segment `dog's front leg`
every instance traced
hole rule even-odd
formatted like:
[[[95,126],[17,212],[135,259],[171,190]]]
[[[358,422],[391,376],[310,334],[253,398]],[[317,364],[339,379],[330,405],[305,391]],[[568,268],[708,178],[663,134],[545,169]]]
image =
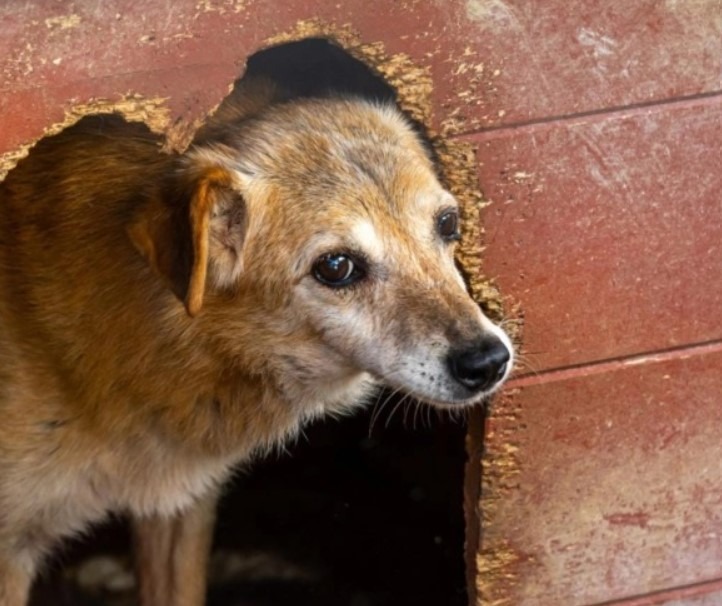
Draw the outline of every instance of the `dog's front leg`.
[[[7,557],[0,555],[0,606],[25,606],[28,600],[29,592],[33,574],[32,567],[24,566],[22,561],[18,558],[11,556]]]
[[[201,606],[205,604],[207,568],[212,539],[217,497],[215,493],[198,501],[195,505],[184,512],[173,517],[153,516],[133,519],[133,534],[136,568],[141,606]]]

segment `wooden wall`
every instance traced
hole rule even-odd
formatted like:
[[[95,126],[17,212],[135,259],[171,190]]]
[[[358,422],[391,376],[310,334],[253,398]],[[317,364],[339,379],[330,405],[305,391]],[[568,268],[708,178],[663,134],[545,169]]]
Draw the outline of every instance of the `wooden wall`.
[[[33,141],[88,112],[117,109],[168,134],[169,147],[182,148],[205,115],[224,97],[248,56],[281,34],[317,33],[326,27],[362,44],[380,43],[386,57],[402,57],[428,76],[433,128],[444,137],[475,146],[480,184],[492,204],[485,208],[483,273],[499,283],[511,314],[523,318],[524,362],[512,384],[497,401],[484,427],[478,414],[470,427],[467,496],[472,599],[487,606],[722,605],[722,36],[721,0],[623,0],[566,2],[561,0],[296,1],[196,0],[103,3],[94,1],[10,0],[0,5],[0,153],[6,170]]]

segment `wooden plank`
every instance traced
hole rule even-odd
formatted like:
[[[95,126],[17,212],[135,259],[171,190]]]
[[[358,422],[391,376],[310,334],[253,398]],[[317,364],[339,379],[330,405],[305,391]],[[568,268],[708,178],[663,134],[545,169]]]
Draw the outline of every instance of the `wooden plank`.
[[[626,365],[601,374],[590,374],[587,368],[579,368],[575,376],[528,386],[499,400],[488,423],[481,507],[485,514],[481,545],[477,558],[477,584],[482,604],[525,606],[578,606],[598,604],[722,577],[722,467],[722,408],[718,405],[722,386],[722,344],[655,361],[630,360]]]
[[[564,1],[451,0],[441,3],[414,1],[377,3],[371,11],[365,1],[304,0],[290,3],[248,2],[244,0],[182,0],[141,4],[127,0],[108,5],[83,0],[69,5],[49,0],[30,0],[21,4],[11,2],[0,5],[0,85],[5,101],[4,108],[14,114],[24,111],[16,92],[36,87],[45,90],[49,106],[62,107],[73,99],[83,103],[91,97],[125,94],[129,90],[103,86],[105,80],[128,75],[130,90],[149,97],[199,94],[198,107],[185,112],[192,118],[203,117],[220,99],[203,99],[203,91],[225,89],[241,71],[246,57],[280,33],[291,30],[300,21],[317,20],[356,32],[363,43],[383,42],[389,53],[407,53],[418,65],[429,70],[435,83],[433,97],[437,127],[450,134],[565,115],[599,111],[613,107],[709,93],[719,90],[722,65],[722,13],[718,0],[683,2],[644,0],[612,0],[602,10],[591,0],[577,3],[572,11]],[[201,78],[190,78],[170,88],[155,82],[149,73],[203,65],[214,66]],[[15,134],[15,123],[0,114],[0,154],[42,134],[37,130]],[[75,83],[86,92],[68,98],[66,86]],[[173,118],[189,118],[174,106]]]
[[[524,344],[529,369],[533,371],[578,364],[722,338],[722,187],[722,96],[713,98],[603,116],[592,119],[566,121],[470,137],[477,144],[482,186],[493,202],[483,216],[486,233],[485,271],[497,279],[504,294],[520,302],[525,314]]]
[[[562,0],[468,0],[463,3],[445,3],[449,22],[453,15],[462,23],[463,53],[455,49],[448,54],[454,70],[447,82],[445,103],[451,115],[459,118],[458,132],[545,120],[554,117],[582,114],[719,91],[722,85],[722,7],[719,0],[702,0],[691,2],[644,0],[610,0],[601,5],[593,0],[583,0],[572,5]]]

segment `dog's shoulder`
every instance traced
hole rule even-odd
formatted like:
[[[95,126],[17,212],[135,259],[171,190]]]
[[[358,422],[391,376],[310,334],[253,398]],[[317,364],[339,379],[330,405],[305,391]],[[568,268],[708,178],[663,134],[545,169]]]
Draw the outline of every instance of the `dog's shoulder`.
[[[49,222],[63,219],[63,213],[79,210],[86,214],[95,212],[101,205],[117,207],[118,202],[135,194],[153,177],[163,171],[170,161],[170,156],[160,153],[162,140],[141,123],[128,122],[119,114],[89,116],[56,135],[42,139],[8,176],[0,186],[0,204],[3,208],[2,219],[5,223],[39,220],[45,216]]]

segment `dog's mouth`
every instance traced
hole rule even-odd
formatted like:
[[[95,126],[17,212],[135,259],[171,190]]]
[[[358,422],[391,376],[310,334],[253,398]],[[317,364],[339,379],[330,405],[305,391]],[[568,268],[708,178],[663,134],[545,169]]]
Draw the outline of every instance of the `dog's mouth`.
[[[483,403],[493,396],[503,385],[503,381],[500,381],[490,389],[481,391],[462,388],[458,392],[440,397],[436,394],[420,393],[415,389],[406,389],[400,386],[399,390],[404,391],[424,404],[440,409],[449,410],[457,410],[478,405]]]
[[[375,382],[380,385],[384,385],[395,393],[399,393],[408,396],[420,403],[437,409],[452,412],[483,404],[489,400],[503,385],[503,380],[490,389],[483,391],[475,391],[464,389],[454,393],[434,394],[426,390],[422,391],[415,387],[397,384],[379,376],[374,376]]]
[[[445,355],[429,361],[413,356],[394,365],[390,371],[374,373],[382,382],[394,389],[404,392],[422,402],[438,408],[457,409],[481,403],[499,390],[510,374],[513,363],[513,354],[510,346],[494,336],[487,336],[481,340],[451,350]]]

